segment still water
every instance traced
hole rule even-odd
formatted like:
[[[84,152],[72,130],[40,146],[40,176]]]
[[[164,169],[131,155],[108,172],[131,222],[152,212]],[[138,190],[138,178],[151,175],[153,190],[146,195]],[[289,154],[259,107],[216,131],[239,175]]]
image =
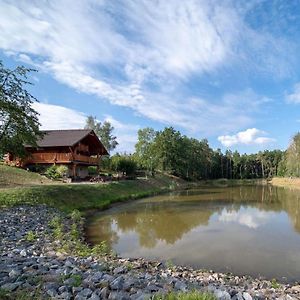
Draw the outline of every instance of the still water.
[[[170,260],[176,264],[190,266],[201,269],[210,269],[221,272],[232,272],[238,275],[262,276],[270,279],[275,278],[282,281],[300,281],[300,191],[268,186],[254,186],[217,187],[191,190],[164,195],[121,204],[103,212],[98,213],[89,219],[86,232],[89,241],[94,244],[106,240],[112,249],[120,255],[126,257],[142,257],[151,259]]]

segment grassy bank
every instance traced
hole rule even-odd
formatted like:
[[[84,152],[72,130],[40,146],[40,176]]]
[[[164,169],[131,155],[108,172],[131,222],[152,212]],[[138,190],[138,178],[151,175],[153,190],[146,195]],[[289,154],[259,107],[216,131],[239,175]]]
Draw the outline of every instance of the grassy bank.
[[[45,184],[53,184],[53,182],[47,178],[37,173],[32,172],[21,169],[20,168],[12,167],[6,165],[0,164],[0,188],[18,187],[25,186],[29,186]]]
[[[107,207],[114,202],[140,198],[147,196],[154,195],[169,190],[185,186],[183,181],[160,174],[158,174],[155,178],[126,181],[114,182],[106,184],[65,184],[59,183],[55,184],[49,180],[41,181],[41,176],[37,174],[22,170],[4,166],[0,166],[0,170],[2,181],[0,188],[0,206],[10,206],[20,204],[46,204],[60,209],[67,212],[70,212],[76,209],[82,211],[92,209],[102,209]]]
[[[276,186],[284,187],[287,187],[295,189],[300,189],[300,178],[296,178],[280,177],[274,177],[276,178],[271,178],[273,179],[269,182],[273,185]]]

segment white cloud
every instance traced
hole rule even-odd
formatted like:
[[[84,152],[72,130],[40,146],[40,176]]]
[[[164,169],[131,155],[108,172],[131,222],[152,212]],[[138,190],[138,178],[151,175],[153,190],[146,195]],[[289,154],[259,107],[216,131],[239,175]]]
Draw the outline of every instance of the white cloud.
[[[86,115],[80,112],[61,106],[42,103],[35,102],[32,107],[40,114],[39,119],[40,124],[41,122],[41,129],[44,130],[71,129],[75,129],[84,128],[86,120]]]
[[[244,131],[238,132],[237,134],[233,135],[226,135],[220,136],[218,137],[218,141],[220,141],[222,145],[228,147],[239,144],[250,145],[261,145],[273,142],[275,141],[275,139],[267,137],[261,136],[258,135],[263,135],[267,134],[263,131],[259,130],[255,128],[251,128]]]
[[[296,83],[298,84],[295,84],[293,93],[289,94],[286,95],[286,101],[289,103],[300,104],[300,83]]]
[[[255,99],[251,102],[247,93],[219,97],[219,103],[193,96],[186,97],[181,91],[182,85],[192,76],[200,77],[208,73],[213,74],[223,68],[229,68],[236,64],[243,64],[243,69],[264,66],[275,74],[284,72],[273,68],[280,69],[283,46],[281,42],[268,35],[254,31],[243,21],[243,14],[227,3],[227,7],[220,2],[202,1],[136,1],[132,0],[124,1],[49,1],[13,2],[2,0],[0,16],[0,46],[5,52],[50,74],[59,81],[81,92],[94,95],[115,105],[130,107],[139,114],[163,123],[182,127],[190,131],[213,134],[228,131],[238,130],[242,127],[249,126],[252,121],[251,114],[255,108]],[[285,68],[289,66],[288,60],[284,56]],[[233,104],[234,96],[237,101]]]
[[[39,121],[41,124],[41,129],[44,130],[72,129],[77,129],[84,128],[86,121],[87,116],[83,113],[78,111],[61,106],[35,102],[32,107],[39,113]],[[105,116],[102,121],[109,121],[115,129],[113,133],[117,136],[119,144],[116,150],[120,152],[131,152],[134,150],[134,146],[137,140],[137,133],[139,126],[133,124],[123,123],[117,120],[111,116]]]
[[[238,211],[228,211],[227,209],[223,209],[218,219],[222,222],[234,222],[252,229],[256,229],[261,226],[267,223],[270,218],[274,217],[274,214],[267,213],[259,211],[256,209],[250,209],[246,210],[242,209]]]

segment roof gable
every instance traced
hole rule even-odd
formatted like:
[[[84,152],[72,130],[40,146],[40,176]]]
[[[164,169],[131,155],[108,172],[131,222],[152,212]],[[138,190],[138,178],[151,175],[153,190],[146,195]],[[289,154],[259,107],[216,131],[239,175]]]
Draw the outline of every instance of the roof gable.
[[[89,129],[74,129],[70,130],[56,130],[40,131],[44,135],[37,140],[37,146],[41,148],[52,147],[69,147],[73,146],[81,141],[90,135],[94,136],[93,143],[96,144],[94,148],[102,148],[100,153],[107,154],[107,151],[93,130]],[[27,145],[24,147],[30,148],[33,146]]]

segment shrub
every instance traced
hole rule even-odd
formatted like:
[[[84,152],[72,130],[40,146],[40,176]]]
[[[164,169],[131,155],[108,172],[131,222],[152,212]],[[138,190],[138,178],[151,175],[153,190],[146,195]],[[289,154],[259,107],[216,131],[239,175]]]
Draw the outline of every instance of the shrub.
[[[88,173],[90,176],[97,175],[98,174],[97,167],[95,166],[88,166]]]
[[[111,160],[112,169],[119,172],[123,172],[122,173],[127,175],[128,176],[135,175],[135,172],[137,168],[137,164],[136,163],[130,156],[126,155],[121,155],[117,154],[113,156]]]
[[[64,165],[60,165],[58,166],[57,166],[56,170],[57,174],[61,177],[60,178],[66,177],[68,173],[68,167]]]
[[[45,174],[48,178],[53,179],[57,179],[62,178],[66,176],[68,172],[68,167],[64,165],[58,165],[60,166],[52,165],[46,169]]]

